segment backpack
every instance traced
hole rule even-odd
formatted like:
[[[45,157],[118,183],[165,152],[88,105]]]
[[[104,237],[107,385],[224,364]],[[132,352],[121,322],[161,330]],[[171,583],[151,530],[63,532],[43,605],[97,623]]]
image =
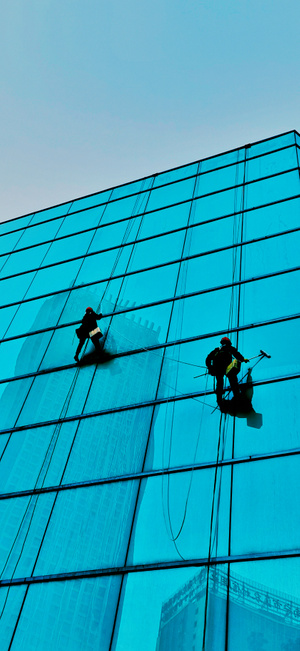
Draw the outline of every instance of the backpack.
[[[208,369],[209,374],[213,376],[216,376],[218,372],[220,367],[218,359],[218,353],[220,352],[220,348],[215,348],[214,350],[210,352],[208,356],[206,358],[206,365]]]

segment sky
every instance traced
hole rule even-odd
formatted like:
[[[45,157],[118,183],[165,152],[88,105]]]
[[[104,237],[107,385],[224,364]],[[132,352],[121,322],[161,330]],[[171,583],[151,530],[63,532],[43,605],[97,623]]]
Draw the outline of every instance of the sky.
[[[144,0],[8,0],[0,0],[1,27],[0,62],[1,72],[0,105],[1,158],[0,221],[12,218],[208,156],[293,129],[300,130],[300,94],[298,81],[300,50],[299,28],[300,0]]]

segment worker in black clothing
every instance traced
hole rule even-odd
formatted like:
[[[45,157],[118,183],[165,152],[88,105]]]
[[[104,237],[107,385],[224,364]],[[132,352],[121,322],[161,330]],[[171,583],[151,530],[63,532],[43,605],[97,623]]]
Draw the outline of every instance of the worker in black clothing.
[[[91,307],[87,307],[85,314],[82,320],[81,325],[77,330],[76,328],[76,333],[79,339],[79,343],[74,358],[77,363],[79,360],[78,356],[87,338],[90,338],[93,343],[95,347],[97,352],[100,353],[101,351],[99,340],[103,335],[100,329],[97,325],[97,322],[102,316],[101,312],[100,314],[95,313]]]
[[[223,337],[220,342],[221,344],[220,348],[216,348],[206,357],[206,364],[210,374],[216,377],[216,390],[217,402],[220,407],[222,401],[223,389],[223,378],[225,374],[228,378],[231,389],[235,398],[239,397],[239,386],[237,376],[242,362],[248,362],[249,360],[243,357],[233,345],[228,337]]]

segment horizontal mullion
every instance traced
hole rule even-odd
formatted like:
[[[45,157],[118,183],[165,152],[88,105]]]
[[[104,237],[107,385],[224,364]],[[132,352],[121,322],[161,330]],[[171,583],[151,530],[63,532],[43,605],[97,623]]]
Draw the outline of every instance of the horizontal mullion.
[[[200,175],[194,174],[193,175],[172,181],[161,185],[154,188],[150,188],[133,193],[101,203],[77,211],[71,212],[39,222],[40,225],[64,217],[98,207],[121,200],[121,199],[133,196],[136,194],[141,194],[148,191],[174,184],[174,183],[192,178]],[[261,143],[273,139],[271,138],[264,140],[255,142],[230,150],[223,152],[214,156],[194,161],[186,165],[173,168],[156,173],[137,179],[136,181],[141,182],[147,179],[159,176],[161,174],[168,173],[187,166],[199,163],[231,153],[242,151],[245,149],[251,149],[251,147]],[[296,140],[295,143],[266,152],[259,154],[245,160],[237,161],[225,165],[201,172],[200,173],[201,176],[212,172],[216,172],[223,169],[254,160],[291,148],[300,148]],[[49,209],[56,208],[71,203],[70,209],[74,202],[97,195],[99,192],[81,197],[77,197],[73,200],[54,205],[44,209],[38,210],[33,213],[28,213],[13,219],[17,220],[32,214],[34,216]],[[119,186],[115,186],[103,190],[103,192],[112,191],[127,184],[122,184]],[[10,233],[25,230],[22,227],[9,232]],[[29,224],[26,229],[39,225],[37,224]],[[294,132],[288,132],[279,135],[284,136]],[[274,136],[275,139],[280,136]],[[6,220],[10,222],[14,220]],[[131,180],[128,184],[133,182]]]
[[[20,432],[29,429],[36,429],[40,427],[45,427],[83,420],[100,416],[153,406],[189,399],[195,399],[215,394],[214,390],[204,390],[192,393],[185,393],[175,394],[172,396],[168,396],[122,406],[105,409],[93,412],[88,412],[46,421],[35,423],[28,423],[24,425],[18,425],[0,430],[0,435],[9,434],[16,432]],[[300,378],[300,372],[297,373],[254,381],[253,386],[259,386],[273,384],[292,380]],[[212,405],[206,405],[211,409]],[[217,409],[217,406],[212,408]]]
[[[119,278],[134,274],[152,270],[158,268],[187,261],[195,258],[202,257],[253,244],[278,237],[291,234],[299,231],[300,227],[296,227],[285,231],[281,231],[254,239],[238,242],[188,256],[181,257],[171,261],[151,266],[147,268],[130,271],[125,274],[121,274],[97,281],[92,284],[99,282],[107,282]],[[71,262],[73,262],[114,250],[118,250],[126,246],[138,244],[138,241],[132,241],[121,246],[115,246],[105,249],[91,252],[84,255],[77,256],[27,270],[13,274],[0,278],[0,282],[3,282],[12,278],[23,276],[27,274],[34,273]],[[165,234],[161,234],[154,237],[163,237]],[[145,241],[153,238],[151,237],[140,241]]]
[[[127,307],[114,312],[110,312],[103,314],[103,318],[107,318],[138,311],[165,304],[177,301],[195,297],[205,294],[232,288],[267,279],[296,272],[300,270],[300,266],[290,268],[269,273],[225,284],[211,287],[196,291],[174,296],[144,304]],[[49,332],[55,331],[61,329],[77,325],[82,322],[77,320],[65,323],[49,326],[45,328],[3,338],[0,343],[2,343]]]
[[[218,337],[224,335],[224,330],[220,330],[194,336],[166,342],[146,347],[129,350],[114,354],[112,358],[118,358],[158,350],[175,346],[187,344],[196,341],[206,339],[213,337]],[[226,331],[227,334],[231,334],[265,326],[272,325],[298,319],[300,318],[300,313],[284,316],[258,322],[255,322],[232,328]],[[72,363],[72,364],[63,365],[16,376],[0,379],[0,384],[6,383],[14,381],[32,378],[51,373],[67,370],[74,367],[78,368],[77,364]]]
[[[52,574],[0,580],[0,588],[27,585],[64,581],[90,579],[108,576],[117,576],[142,572],[198,567],[204,567],[254,561],[262,561],[275,560],[300,557],[300,548],[297,549],[254,553],[256,552],[240,555],[228,555],[211,557],[187,559],[133,565],[77,571]]]
[[[58,493],[64,491],[118,483],[126,481],[141,480],[150,478],[196,471],[206,470],[224,467],[246,464],[259,461],[263,461],[300,455],[300,447],[276,452],[263,453],[241,457],[225,459],[217,461],[190,464],[141,472],[83,481],[25,490],[17,491],[6,493],[0,493],[0,501],[5,500],[51,493]]]

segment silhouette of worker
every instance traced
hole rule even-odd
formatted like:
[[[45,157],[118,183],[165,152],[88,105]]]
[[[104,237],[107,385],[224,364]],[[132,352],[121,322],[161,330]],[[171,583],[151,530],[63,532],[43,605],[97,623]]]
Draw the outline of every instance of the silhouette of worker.
[[[240,394],[237,376],[240,370],[241,362],[248,362],[249,360],[243,357],[233,345],[228,337],[223,337],[220,342],[221,346],[210,352],[206,359],[206,364],[210,374],[216,377],[216,390],[217,402],[219,406],[222,402],[223,388],[223,378],[225,374],[228,378],[232,392],[234,397],[237,398]]]
[[[97,325],[97,322],[102,316],[101,312],[100,314],[95,313],[91,307],[87,307],[83,318],[80,327],[76,329],[76,333],[79,339],[79,343],[74,358],[76,362],[80,362],[78,356],[86,340],[86,339],[90,338],[99,354],[101,351],[99,340],[103,335],[100,329]]]

